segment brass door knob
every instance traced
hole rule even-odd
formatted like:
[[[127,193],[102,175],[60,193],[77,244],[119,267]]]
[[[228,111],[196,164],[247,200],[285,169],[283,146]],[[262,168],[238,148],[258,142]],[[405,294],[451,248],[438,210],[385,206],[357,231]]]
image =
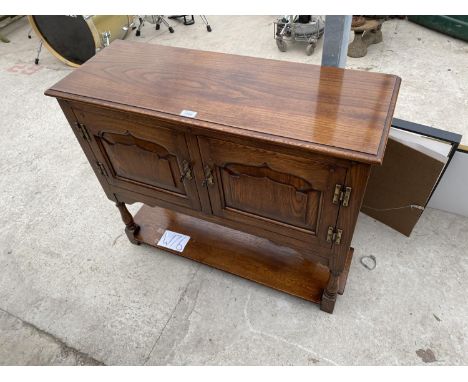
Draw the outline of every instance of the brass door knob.
[[[187,161],[185,159],[182,163],[182,174],[180,178],[180,180],[182,183],[184,179],[191,180],[193,179],[192,172],[191,164]]]
[[[214,184],[214,180],[212,170],[207,164],[204,168],[205,179],[203,180],[202,185],[202,186],[207,187],[209,184],[210,186]]]

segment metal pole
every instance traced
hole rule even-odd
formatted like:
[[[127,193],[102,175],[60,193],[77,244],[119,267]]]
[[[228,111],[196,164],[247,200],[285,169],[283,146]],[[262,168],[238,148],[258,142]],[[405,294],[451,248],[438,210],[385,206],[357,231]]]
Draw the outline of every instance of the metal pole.
[[[347,53],[351,26],[352,16],[348,15],[339,15],[337,16],[326,16],[325,22],[324,41],[322,57],[322,66],[331,66],[344,68],[346,64]]]

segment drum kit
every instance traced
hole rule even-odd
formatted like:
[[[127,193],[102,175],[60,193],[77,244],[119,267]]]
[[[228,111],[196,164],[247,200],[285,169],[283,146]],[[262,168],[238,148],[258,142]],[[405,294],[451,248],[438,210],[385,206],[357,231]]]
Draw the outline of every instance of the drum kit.
[[[44,45],[55,57],[71,67],[78,67],[107,46],[115,39],[124,39],[130,31],[135,29],[138,37],[145,21],[156,25],[156,29],[160,29],[160,24],[166,25],[172,34],[174,30],[162,16],[96,15],[83,15],[51,16],[42,15],[38,16],[28,16],[31,27],[28,35],[29,39],[33,30],[40,40],[34,64],[39,64],[39,56]],[[200,16],[210,32],[211,28],[205,16]],[[136,20],[140,21],[138,27],[134,24]]]

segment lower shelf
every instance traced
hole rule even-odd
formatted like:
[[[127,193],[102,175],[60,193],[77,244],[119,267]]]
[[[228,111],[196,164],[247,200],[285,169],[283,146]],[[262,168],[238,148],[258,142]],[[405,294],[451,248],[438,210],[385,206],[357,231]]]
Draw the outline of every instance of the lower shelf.
[[[202,263],[310,301],[319,303],[329,277],[329,272],[328,268],[320,264],[309,261],[296,251],[286,247],[277,246],[268,240],[166,209],[144,205],[134,217],[135,223],[140,226],[140,230],[136,237],[138,242],[157,247],[157,243],[166,229],[187,235],[191,237],[183,252],[170,252]],[[339,294],[343,293],[353,251],[349,252],[345,271],[341,274]]]

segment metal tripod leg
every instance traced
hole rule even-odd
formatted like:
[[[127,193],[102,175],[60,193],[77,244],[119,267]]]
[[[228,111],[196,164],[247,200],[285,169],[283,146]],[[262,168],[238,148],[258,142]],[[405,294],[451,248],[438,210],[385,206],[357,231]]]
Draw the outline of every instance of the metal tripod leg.
[[[174,31],[174,30],[167,21],[164,17],[165,16],[157,16],[157,19],[156,24],[157,28],[155,29],[159,29],[158,26],[158,25],[162,23],[169,29],[170,33],[173,33]]]
[[[205,15],[200,15],[200,17],[205,25],[206,25],[207,31],[210,32],[212,31],[212,29],[208,22],[208,21]]]
[[[41,39],[39,46],[37,50],[37,54],[34,62],[35,62],[36,65],[40,64],[39,63],[39,58],[41,51],[43,43]]]
[[[143,27],[144,23],[143,19],[140,15],[138,18],[139,22],[139,24],[136,31],[135,35],[138,36],[142,35],[141,34],[141,28]]]

